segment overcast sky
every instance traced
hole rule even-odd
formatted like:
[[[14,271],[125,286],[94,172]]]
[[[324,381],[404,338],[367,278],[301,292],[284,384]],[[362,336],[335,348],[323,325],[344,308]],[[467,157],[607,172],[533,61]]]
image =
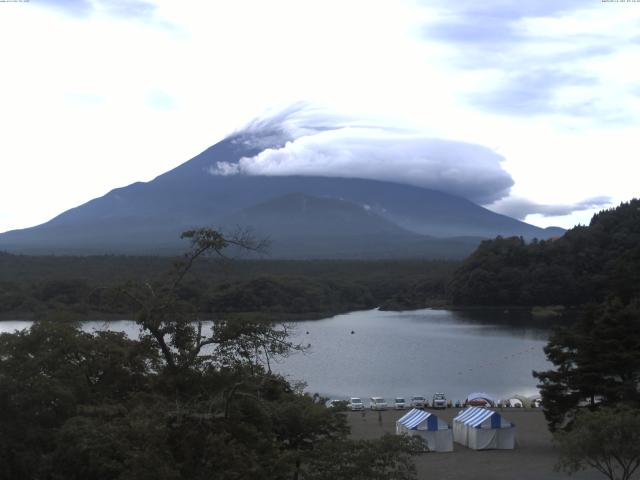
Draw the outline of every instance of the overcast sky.
[[[40,224],[63,211],[135,181],[147,181],[185,161],[221,139],[257,118],[284,123],[292,141],[232,167],[223,165],[214,174],[349,173],[443,189],[540,226],[586,224],[596,210],[639,196],[640,108],[640,2],[586,0],[262,1],[33,0],[0,2],[0,44],[2,48],[0,84],[0,231]]]

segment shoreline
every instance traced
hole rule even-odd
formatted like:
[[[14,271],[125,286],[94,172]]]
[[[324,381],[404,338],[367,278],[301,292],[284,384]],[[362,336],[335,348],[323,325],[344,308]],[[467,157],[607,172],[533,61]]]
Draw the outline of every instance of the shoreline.
[[[217,318],[236,319],[242,319],[255,318],[277,322],[294,322],[319,320],[353,312],[361,310],[336,310],[321,312],[312,312],[301,314],[294,313],[236,312],[222,314],[215,316],[209,313],[200,312],[199,316],[201,321],[212,321]],[[52,313],[55,315],[69,315],[69,321],[99,321],[103,320],[108,321],[132,321],[136,316],[136,312],[124,313],[120,313],[93,311],[86,313],[81,313],[70,311],[60,311]],[[2,312],[0,315],[0,322],[11,321],[35,321],[48,315],[46,313],[36,312]]]
[[[504,314],[512,313],[529,314],[532,320],[541,321],[552,319],[561,319],[574,316],[583,310],[579,307],[553,306],[478,306],[439,304],[431,305],[413,308],[403,308],[393,309],[387,308],[383,305],[367,309],[338,309],[319,312],[307,312],[303,313],[289,312],[231,312],[214,315],[204,312],[199,313],[202,321],[210,321],[222,317],[229,319],[241,319],[256,318],[276,322],[295,322],[320,320],[340,315],[363,311],[378,310],[384,312],[414,312],[422,310],[444,310],[456,312],[482,312]],[[52,312],[54,316],[59,315],[68,315],[70,321],[93,321],[106,320],[111,321],[132,320],[137,316],[135,312],[122,313],[95,311],[83,312],[61,310]],[[0,321],[34,321],[41,317],[52,314],[43,312],[0,312]],[[536,310],[555,312],[549,315],[535,315]]]

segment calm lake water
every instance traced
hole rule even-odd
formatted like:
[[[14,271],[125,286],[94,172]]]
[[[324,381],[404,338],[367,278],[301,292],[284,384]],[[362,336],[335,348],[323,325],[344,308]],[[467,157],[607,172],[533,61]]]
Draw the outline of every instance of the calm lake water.
[[[307,381],[309,392],[333,398],[382,396],[389,400],[396,396],[425,395],[428,399],[436,392],[443,392],[454,401],[464,399],[471,392],[480,391],[488,393],[499,399],[515,394],[532,395],[537,393],[536,381],[530,373],[534,370],[544,370],[550,367],[542,351],[549,333],[549,324],[534,322],[518,313],[497,311],[457,311],[424,309],[415,311],[385,312],[375,310],[354,312],[320,320],[295,322],[293,339],[310,347],[305,354],[298,353],[271,367],[293,380]],[[90,322],[82,324],[87,331],[109,328],[137,336],[138,328],[132,321]],[[0,322],[0,333],[28,327],[31,322],[19,321]]]

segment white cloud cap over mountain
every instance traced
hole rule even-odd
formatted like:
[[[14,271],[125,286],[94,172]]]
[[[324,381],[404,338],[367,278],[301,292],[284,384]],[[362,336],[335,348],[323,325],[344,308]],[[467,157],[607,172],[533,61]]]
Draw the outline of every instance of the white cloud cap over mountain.
[[[302,107],[295,107],[251,123],[246,129],[239,133],[244,141],[259,146],[261,135],[282,132],[282,147],[265,149],[255,156],[242,158],[238,163],[219,162],[211,168],[210,173],[219,175],[240,174],[275,176],[304,175],[308,176],[349,177],[397,182],[441,191],[466,198],[480,204],[490,203],[508,195],[514,180],[501,166],[503,157],[484,146],[457,141],[433,138],[421,133],[412,132],[382,125],[372,125],[372,121],[360,122],[341,118],[335,115],[322,115],[319,110]]]

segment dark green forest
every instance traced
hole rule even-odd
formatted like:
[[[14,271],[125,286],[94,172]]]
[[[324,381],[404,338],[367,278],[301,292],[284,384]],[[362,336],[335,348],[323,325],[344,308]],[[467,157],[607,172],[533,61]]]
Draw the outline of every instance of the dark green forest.
[[[318,260],[314,261],[254,260],[219,258],[205,258],[194,266],[182,283],[178,296],[195,304],[203,315],[261,313],[264,317],[289,319],[312,318],[342,312],[381,306],[388,308],[415,308],[446,302],[446,286],[458,262],[416,260],[344,261]],[[4,318],[35,318],[54,311],[71,312],[76,319],[97,318],[108,316],[130,318],[135,309],[129,299],[118,294],[118,289],[128,282],[144,282],[157,278],[179,259],[166,257],[89,256],[85,257],[29,256],[0,253],[0,315]]]
[[[566,232],[565,236],[555,239],[526,242],[520,237],[501,238],[484,241],[474,253],[466,259],[455,273],[448,289],[448,295],[454,305],[500,305],[531,306],[557,305],[576,306],[604,301],[608,296],[615,295],[626,303],[640,292],[640,200],[635,199],[616,208],[603,211],[595,215],[588,226],[578,226]]]

